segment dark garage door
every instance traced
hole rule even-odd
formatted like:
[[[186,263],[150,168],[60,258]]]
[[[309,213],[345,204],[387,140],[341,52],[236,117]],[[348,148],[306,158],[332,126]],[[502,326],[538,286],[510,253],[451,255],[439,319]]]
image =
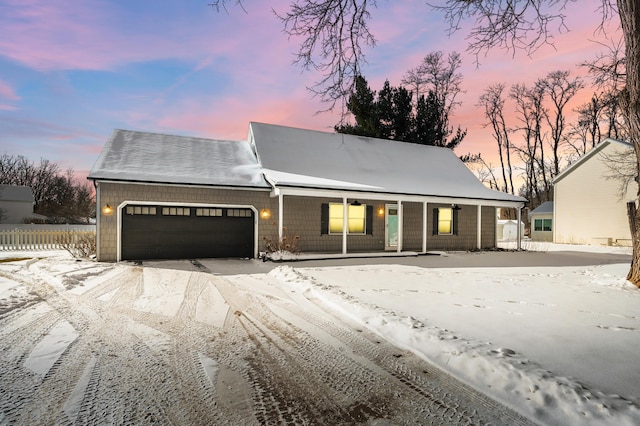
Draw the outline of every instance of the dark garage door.
[[[170,206],[153,206],[127,205],[122,211],[122,227],[121,250],[122,260],[211,258],[216,257],[254,257],[254,213],[251,209],[233,208],[205,208]]]

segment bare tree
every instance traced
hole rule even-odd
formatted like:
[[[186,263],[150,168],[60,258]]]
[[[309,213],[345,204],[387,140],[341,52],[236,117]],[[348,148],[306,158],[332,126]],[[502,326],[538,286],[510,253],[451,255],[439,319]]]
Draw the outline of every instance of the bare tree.
[[[338,100],[343,102],[352,91],[356,76],[362,75],[362,65],[365,61],[364,46],[375,46],[375,39],[369,29],[368,22],[370,15],[369,9],[376,6],[376,0],[296,0],[290,5],[290,9],[285,14],[275,13],[283,23],[285,33],[292,37],[300,37],[302,40],[294,62],[305,69],[320,72],[321,78],[309,90],[323,101],[329,104],[329,109],[333,108]]]
[[[544,97],[544,92],[540,86],[536,85],[530,88],[523,84],[515,84],[510,88],[509,97],[515,104],[516,117],[520,124],[513,129],[514,132],[520,132],[523,136],[523,145],[515,146],[516,152],[525,165],[525,197],[530,200],[532,206],[534,207],[549,199],[551,178],[547,172],[542,126],[546,111],[543,105]]]
[[[488,126],[491,126],[494,138],[497,142],[500,161],[502,169],[502,174],[504,185],[501,189],[514,195],[513,174],[513,169],[511,163],[511,144],[509,138],[509,133],[504,116],[504,107],[505,101],[503,97],[503,92],[505,88],[505,84],[499,83],[489,86],[481,96],[477,105],[484,109],[485,118],[488,120]]]
[[[570,71],[555,71],[549,73],[545,79],[541,79],[536,83],[543,91],[545,95],[550,101],[552,105],[552,109],[547,109],[545,116],[550,132],[550,144],[553,156],[553,163],[552,178],[560,173],[560,147],[562,143],[566,138],[566,113],[565,109],[568,103],[584,86],[581,79],[577,77],[573,79],[569,79]]]

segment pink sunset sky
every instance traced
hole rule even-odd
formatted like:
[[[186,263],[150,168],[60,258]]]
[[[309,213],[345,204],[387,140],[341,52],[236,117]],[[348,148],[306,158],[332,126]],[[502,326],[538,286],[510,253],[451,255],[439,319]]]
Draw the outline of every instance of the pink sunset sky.
[[[288,39],[270,8],[284,13],[290,2],[245,0],[246,13],[233,5],[228,12],[217,12],[204,0],[125,1],[45,0],[0,0],[0,154],[22,155],[36,162],[43,158],[86,175],[113,129],[117,128],[223,139],[245,139],[250,120],[332,132],[340,112],[319,113],[327,107],[306,90],[319,76],[291,65],[298,40]],[[585,73],[578,65],[605,49],[593,40],[605,41],[605,35],[596,31],[600,22],[599,0],[583,0],[569,4],[565,11],[570,32],[556,35],[554,47],[543,47],[533,56],[493,51],[476,66],[473,55],[467,54],[464,31],[448,38],[443,17],[431,11],[423,0],[379,1],[370,22],[378,45],[368,51],[364,74],[374,91],[381,88],[385,79],[397,86],[407,70],[418,65],[427,53],[438,50],[463,53],[463,105],[456,110],[451,122],[469,131],[456,153],[479,153],[495,164],[497,151],[490,132],[483,127],[485,120],[475,103],[486,87],[497,82],[530,84],[554,70],[570,70],[574,76]],[[593,92],[589,81],[574,106],[587,100]],[[608,27],[613,38],[618,21]]]

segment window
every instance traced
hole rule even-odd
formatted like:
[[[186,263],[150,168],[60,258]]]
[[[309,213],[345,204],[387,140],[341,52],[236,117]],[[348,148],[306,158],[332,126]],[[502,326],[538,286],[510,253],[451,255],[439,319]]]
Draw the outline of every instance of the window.
[[[242,209],[228,209],[227,212],[227,216],[230,217],[250,217],[252,216],[251,211],[252,210]]]
[[[162,210],[162,215],[167,216],[190,216],[190,208],[176,207],[163,207]]]
[[[126,209],[126,214],[131,215],[156,215],[156,207],[154,206],[150,207],[146,206],[127,206]]]
[[[552,219],[534,219],[534,231],[545,231],[549,232],[552,231]]]
[[[453,234],[453,208],[437,208],[437,225],[438,235],[449,235]]]
[[[222,209],[210,208],[197,208],[196,211],[196,216],[209,217],[217,217],[222,216]]]
[[[357,205],[349,204],[347,207],[347,232],[350,234],[365,234],[366,226],[366,205]],[[343,232],[343,204],[331,203],[333,204],[329,204],[329,232],[330,234]]]

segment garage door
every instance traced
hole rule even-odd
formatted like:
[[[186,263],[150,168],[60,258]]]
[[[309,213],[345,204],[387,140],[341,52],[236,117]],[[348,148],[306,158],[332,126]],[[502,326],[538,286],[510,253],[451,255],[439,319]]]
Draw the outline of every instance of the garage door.
[[[254,211],[246,208],[205,208],[170,206],[127,205],[122,209],[121,253],[122,260],[211,258],[216,257],[254,257]]]

